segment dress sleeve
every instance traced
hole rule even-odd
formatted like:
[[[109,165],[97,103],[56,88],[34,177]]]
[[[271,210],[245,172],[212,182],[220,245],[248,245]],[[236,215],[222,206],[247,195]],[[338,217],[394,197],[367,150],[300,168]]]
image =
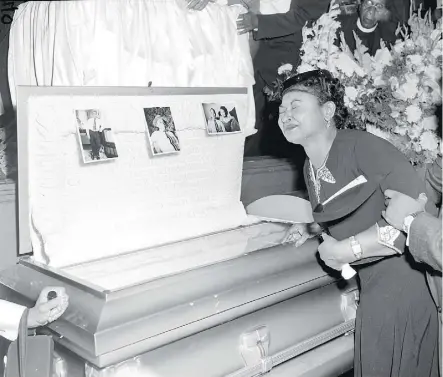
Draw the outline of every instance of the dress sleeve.
[[[394,190],[402,193],[414,198],[418,198],[419,194],[425,192],[425,185],[423,180],[419,176],[415,169],[400,151],[387,141],[371,134],[366,132],[362,132],[357,137],[355,145],[355,154],[358,168],[363,175],[369,180],[378,180],[382,192],[388,189]],[[383,219],[377,221],[378,237],[378,242],[383,245],[395,250],[399,253],[403,252],[406,246],[406,235],[391,226]]]
[[[315,1],[309,0],[305,0],[299,2],[291,9],[286,13],[281,13],[266,15],[258,15],[258,28],[254,35],[255,40],[283,37],[300,32],[307,21],[315,20],[319,18],[322,14],[326,12],[330,3],[330,0],[321,0]]]

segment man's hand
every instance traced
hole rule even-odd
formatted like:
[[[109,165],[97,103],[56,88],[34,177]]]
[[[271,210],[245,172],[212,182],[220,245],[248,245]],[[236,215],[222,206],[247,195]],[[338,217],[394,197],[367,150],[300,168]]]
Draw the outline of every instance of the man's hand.
[[[324,241],[319,245],[318,251],[322,260],[323,260],[325,264],[334,269],[340,271],[345,264],[351,263],[355,261],[356,259],[351,247],[349,239],[346,239],[342,241],[338,241],[332,237],[324,233],[322,236]]]
[[[418,199],[414,199],[406,195],[396,191],[392,190],[386,190],[384,194],[388,202],[386,210],[382,212],[382,215],[388,223],[394,227],[399,230],[403,230],[403,226],[405,218],[411,214],[418,212],[424,211],[427,200],[426,194],[423,193],[419,195]]]
[[[237,20],[237,29],[239,34],[244,34],[252,31],[257,28],[258,28],[258,18],[257,14],[254,13],[249,11],[249,12],[239,15],[239,17]]]
[[[28,327],[33,328],[45,325],[59,318],[64,312],[68,306],[69,302],[69,298],[64,288],[60,287],[45,287],[41,292],[34,307],[29,310],[28,321]],[[48,293],[52,291],[56,292],[57,296],[51,300],[48,300]]]
[[[210,1],[208,0],[189,0],[188,3],[187,8],[193,10],[201,11],[202,10],[207,6]]]

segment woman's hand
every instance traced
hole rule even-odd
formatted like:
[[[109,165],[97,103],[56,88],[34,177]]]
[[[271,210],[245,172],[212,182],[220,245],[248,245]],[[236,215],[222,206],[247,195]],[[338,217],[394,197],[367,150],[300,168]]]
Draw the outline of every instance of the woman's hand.
[[[295,243],[295,246],[298,247],[302,245],[310,238],[314,236],[315,236],[315,234],[311,234],[309,230],[310,228],[310,224],[307,224],[302,223],[298,224],[294,224],[287,232],[283,240],[283,243]]]
[[[354,262],[356,259],[351,247],[351,245],[348,238],[342,241],[338,241],[332,237],[324,233],[322,236],[324,241],[320,244],[318,250],[321,258],[327,266],[339,271],[342,269],[343,265]]]
[[[45,325],[59,318],[64,312],[68,306],[69,302],[69,298],[64,288],[60,287],[45,287],[41,292],[34,307],[29,310],[28,319],[28,327],[33,328]],[[48,293],[52,291],[55,292],[57,296],[49,301],[48,297]]]

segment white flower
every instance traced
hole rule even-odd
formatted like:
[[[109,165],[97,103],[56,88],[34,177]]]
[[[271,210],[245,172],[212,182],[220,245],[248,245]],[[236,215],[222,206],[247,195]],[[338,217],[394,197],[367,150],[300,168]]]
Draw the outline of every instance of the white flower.
[[[315,70],[315,67],[307,63],[301,63],[303,64],[299,65],[298,70],[297,68],[298,73],[302,73],[310,71]]]
[[[419,80],[417,76],[413,74],[406,74],[404,79],[405,81],[393,94],[394,98],[396,98],[405,101],[415,98],[418,93],[418,88]]]
[[[436,67],[436,66],[431,65],[426,67],[425,66],[424,72],[425,76],[436,82],[438,82],[441,77],[441,68]]]
[[[406,108],[405,113],[406,111],[407,121],[410,123],[416,123],[420,120],[422,116],[422,112],[420,108],[416,105],[410,105]]]
[[[399,40],[398,39],[393,47],[393,51],[398,54],[401,54],[403,51],[405,47],[405,43],[403,41]]]
[[[392,59],[393,59],[391,53],[388,49],[389,48],[381,48],[376,51],[374,58],[375,62],[376,62],[384,66],[391,65]]]
[[[423,60],[422,56],[417,54],[412,54],[414,55],[409,55],[407,58],[408,62],[411,64],[418,66],[423,64]]]
[[[400,84],[398,79],[396,79],[398,78],[394,76],[389,79],[390,86],[391,84],[391,89],[392,91],[396,91],[399,88]]]
[[[436,135],[431,131],[426,131],[421,135],[420,140],[420,145],[421,145],[423,149],[429,150],[433,150],[437,149],[439,145],[438,142]]]
[[[383,86],[387,83],[383,80],[382,76],[376,76],[374,79],[374,85],[377,86]]]
[[[411,139],[415,139],[419,138],[422,132],[422,128],[416,124],[408,129],[408,134]]]
[[[291,64],[288,63],[283,65],[278,68],[278,74],[281,75],[286,72],[288,72],[292,71],[293,67]]]
[[[386,140],[389,141],[390,141],[390,137],[389,133],[379,129],[379,128],[376,127],[371,125],[367,125],[366,127],[366,131],[376,136]]]
[[[394,132],[402,136],[406,135],[408,130],[408,128],[404,126],[397,126],[396,128],[395,126]]]
[[[405,43],[405,47],[408,49],[413,49],[415,48],[415,44],[414,43],[411,39],[407,39]]]
[[[351,101],[355,101],[359,94],[356,88],[355,87],[351,87],[347,86],[346,88],[345,86],[345,96],[349,98]]]
[[[347,76],[352,77],[354,73],[355,73],[361,77],[365,75],[365,73],[361,67],[347,54],[345,53],[340,53],[335,57],[334,62],[335,66]]]
[[[327,70],[328,68],[326,63],[322,62],[318,62],[317,67],[319,69],[323,69]]]
[[[436,116],[429,116],[424,118],[423,118],[420,123],[420,125],[423,129],[428,130],[434,131],[435,130],[438,128],[438,120]]]

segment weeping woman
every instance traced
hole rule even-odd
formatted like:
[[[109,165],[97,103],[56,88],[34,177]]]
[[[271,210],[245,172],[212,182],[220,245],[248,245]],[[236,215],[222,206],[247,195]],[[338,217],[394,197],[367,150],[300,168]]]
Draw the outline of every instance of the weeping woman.
[[[360,301],[356,322],[354,370],[357,377],[425,377],[438,376],[438,324],[437,311],[427,287],[424,274],[414,262],[407,259],[405,254],[406,240],[404,234],[388,225],[381,216],[386,207],[383,192],[387,189],[397,190],[415,198],[425,191],[424,184],[413,167],[398,150],[386,141],[366,132],[341,128],[349,121],[344,103],[344,87],[326,70],[316,70],[290,77],[283,85],[279,115],[279,125],[284,135],[289,142],[303,146],[307,156],[304,167],[304,173],[316,226],[296,225],[288,232],[287,240],[295,241],[297,246],[322,231],[324,241],[319,248],[320,256],[329,267],[340,270],[343,265],[350,263],[358,273],[360,289]],[[357,183],[353,188],[345,190],[350,183]],[[341,190],[341,194],[326,202]]]

